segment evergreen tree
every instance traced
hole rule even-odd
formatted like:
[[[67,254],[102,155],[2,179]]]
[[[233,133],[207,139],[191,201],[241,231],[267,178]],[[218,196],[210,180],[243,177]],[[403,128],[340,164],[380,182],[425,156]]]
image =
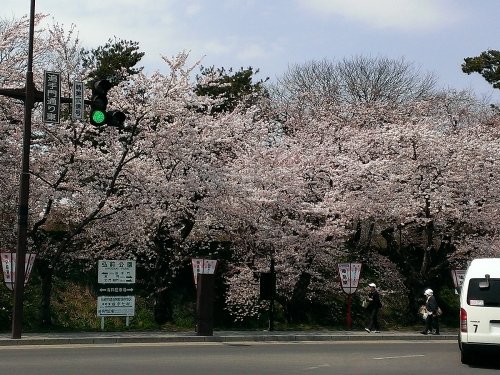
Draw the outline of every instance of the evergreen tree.
[[[500,51],[494,50],[488,50],[475,57],[468,57],[463,60],[465,61],[461,66],[463,72],[469,74],[474,73],[478,73],[482,75],[485,80],[495,88],[500,89]]]
[[[139,73],[144,67],[135,67],[145,54],[139,51],[139,43],[115,38],[109,39],[106,44],[95,49],[83,51],[83,67],[90,70],[87,76],[92,81],[102,79],[108,79],[114,86],[127,79],[127,76]]]
[[[263,95],[267,95],[264,85],[268,78],[254,82],[253,78],[259,71],[258,69],[254,71],[253,67],[242,68],[238,71],[233,72],[232,68],[226,71],[225,67],[219,68],[211,67],[201,67],[201,75],[197,76],[197,85],[195,89],[196,94],[202,96],[207,96],[213,99],[219,99],[221,103],[212,107],[211,113],[232,112],[238,105],[243,103],[247,108],[255,102],[255,98]]]

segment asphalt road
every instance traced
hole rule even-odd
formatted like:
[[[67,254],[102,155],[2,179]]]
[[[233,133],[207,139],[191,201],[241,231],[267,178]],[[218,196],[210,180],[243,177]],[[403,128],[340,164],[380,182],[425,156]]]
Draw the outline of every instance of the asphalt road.
[[[302,374],[318,375],[323,374],[368,374],[372,375],[409,374],[451,374],[455,375],[486,374],[498,374],[500,364],[493,361],[472,367],[460,364],[458,348],[456,341],[380,341],[376,342],[330,342],[268,343],[243,342],[239,343],[188,343],[85,345],[21,346],[0,347],[0,374],[33,375],[155,375],[159,374],[190,375],[196,374],[207,375],[281,374],[285,375]]]

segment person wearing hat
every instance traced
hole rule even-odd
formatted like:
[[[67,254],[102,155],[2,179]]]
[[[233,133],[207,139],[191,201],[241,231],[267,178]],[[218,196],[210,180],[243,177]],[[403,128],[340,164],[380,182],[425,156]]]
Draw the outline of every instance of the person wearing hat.
[[[430,334],[439,335],[439,320],[437,312],[439,307],[433,293],[433,289],[426,289],[424,293],[426,300],[425,307],[427,315],[425,319],[425,329],[421,333],[425,335]],[[432,330],[434,327],[434,333]]]
[[[376,288],[376,284],[371,282],[368,286],[370,290],[367,299],[368,303],[367,307],[366,307],[369,319],[369,323],[365,330],[369,333],[379,333],[380,329],[378,321],[378,315],[379,311],[382,306],[380,299],[380,296]]]

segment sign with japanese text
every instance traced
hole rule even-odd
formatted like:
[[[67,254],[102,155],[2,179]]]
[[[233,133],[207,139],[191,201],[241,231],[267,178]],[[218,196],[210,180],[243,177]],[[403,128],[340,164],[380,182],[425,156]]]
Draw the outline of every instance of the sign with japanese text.
[[[339,263],[338,267],[340,278],[341,286],[344,292],[348,294],[353,294],[356,290],[358,286],[359,282],[362,265],[361,263]]]
[[[217,260],[199,259],[192,259],[192,263],[195,286],[197,283],[197,277],[198,273],[205,274],[213,274],[215,271],[217,263]]]
[[[110,316],[135,316],[135,296],[98,296],[97,305],[97,317]]]
[[[43,111],[43,120],[45,123],[49,123],[60,124],[60,109],[61,87],[60,73],[56,72],[44,71],[44,88]]]
[[[135,312],[135,296],[133,296],[136,279],[136,260],[98,260],[98,287],[97,316],[101,317],[110,316],[134,316]]]
[[[134,284],[136,280],[136,260],[100,260],[98,264],[98,284]]]
[[[16,253],[2,252],[0,255],[1,259],[4,279],[6,286],[11,290],[15,289],[14,288],[16,273],[16,260],[17,258]],[[30,274],[32,270],[36,255],[36,254],[27,253],[25,257],[25,279],[24,284],[26,284],[29,279]]]
[[[106,284],[104,285],[99,285],[98,290],[99,295],[129,295],[134,294],[135,290],[134,285],[114,284]]]
[[[74,81],[73,84],[72,108],[72,120],[82,120],[84,113],[84,86],[83,82],[79,81]]]

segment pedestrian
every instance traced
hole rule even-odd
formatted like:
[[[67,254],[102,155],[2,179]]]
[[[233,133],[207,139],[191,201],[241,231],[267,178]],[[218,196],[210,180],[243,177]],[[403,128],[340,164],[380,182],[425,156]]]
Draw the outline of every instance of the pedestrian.
[[[432,289],[425,289],[424,295],[426,298],[425,306],[425,310],[426,316],[424,313],[425,319],[425,328],[421,333],[425,335],[429,334],[440,335],[439,328],[439,320],[438,313],[439,307],[438,305]]]
[[[368,305],[367,303],[368,324],[365,330],[369,333],[380,333],[380,328],[378,320],[378,315],[379,311],[382,306],[379,293],[376,288],[376,283],[371,283],[368,285],[369,289],[369,293],[367,299]]]

